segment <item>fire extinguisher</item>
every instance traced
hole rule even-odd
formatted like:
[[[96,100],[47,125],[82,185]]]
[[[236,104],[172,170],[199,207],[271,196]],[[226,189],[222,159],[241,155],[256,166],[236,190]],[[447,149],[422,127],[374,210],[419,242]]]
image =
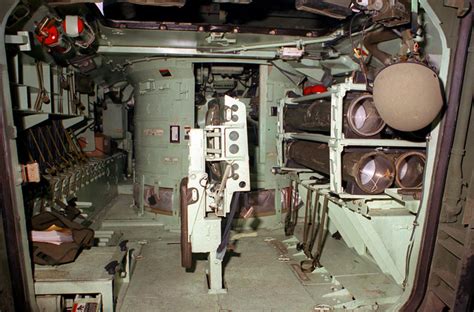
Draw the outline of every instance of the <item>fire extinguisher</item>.
[[[84,18],[74,15],[67,15],[62,23],[62,27],[66,35],[71,39],[75,46],[79,48],[80,52],[83,54],[89,54],[94,51],[94,44],[96,40],[95,34],[91,26],[86,22]]]
[[[35,31],[36,37],[41,44],[47,48],[50,53],[63,56],[70,55],[74,55],[75,52],[71,43],[62,33],[60,20],[55,17],[45,16],[37,25]]]

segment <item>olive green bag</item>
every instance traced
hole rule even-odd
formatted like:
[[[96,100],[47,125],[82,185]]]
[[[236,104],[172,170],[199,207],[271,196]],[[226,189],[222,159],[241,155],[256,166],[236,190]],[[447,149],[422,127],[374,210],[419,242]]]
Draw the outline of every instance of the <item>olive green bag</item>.
[[[33,242],[32,245],[33,259],[34,263],[44,265],[58,265],[73,262],[84,248],[89,248],[93,245],[94,235],[94,231],[68,219],[59,213],[53,212],[43,212],[32,217],[32,230],[39,231],[43,231],[54,225],[62,228],[71,229],[73,241],[71,242],[65,242],[58,245],[42,242]]]

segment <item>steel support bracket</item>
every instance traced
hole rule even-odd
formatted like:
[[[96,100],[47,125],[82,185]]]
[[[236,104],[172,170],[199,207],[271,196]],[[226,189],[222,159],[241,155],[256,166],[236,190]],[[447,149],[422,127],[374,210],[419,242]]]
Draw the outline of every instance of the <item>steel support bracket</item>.
[[[31,45],[30,41],[29,32],[27,31],[19,31],[18,30],[17,35],[5,35],[5,40],[6,44],[11,44],[20,46],[19,47],[20,51],[31,51]]]

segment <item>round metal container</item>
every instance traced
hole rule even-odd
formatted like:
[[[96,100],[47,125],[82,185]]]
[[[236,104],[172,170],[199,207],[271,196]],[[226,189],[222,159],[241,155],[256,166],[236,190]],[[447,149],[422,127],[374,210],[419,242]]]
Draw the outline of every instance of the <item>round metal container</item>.
[[[186,131],[194,126],[194,79],[192,63],[185,60],[168,59],[136,63],[128,67],[128,77],[135,89],[134,141],[136,165],[135,170],[137,192],[144,195],[144,205],[150,207],[155,212],[171,215],[176,215],[179,207],[177,192],[180,182],[188,173],[188,143]],[[162,194],[163,190],[168,190],[169,194]],[[159,200],[165,197],[172,200]],[[141,191],[142,187],[146,191]]]
[[[395,183],[396,183],[398,187],[405,188],[412,188],[421,187],[423,180],[423,176],[426,159],[426,157],[423,153],[414,151],[410,151],[402,154],[397,158],[395,163],[396,171]]]

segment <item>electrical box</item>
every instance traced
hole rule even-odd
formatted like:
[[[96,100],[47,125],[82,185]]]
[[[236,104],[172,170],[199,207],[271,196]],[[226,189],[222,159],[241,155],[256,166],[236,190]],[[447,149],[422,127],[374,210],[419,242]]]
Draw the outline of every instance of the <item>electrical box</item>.
[[[127,112],[123,104],[116,104],[109,100],[107,100],[106,104],[106,108],[103,112],[103,134],[110,137],[114,139],[121,139],[125,138],[125,133],[127,129],[126,123],[127,121]]]

